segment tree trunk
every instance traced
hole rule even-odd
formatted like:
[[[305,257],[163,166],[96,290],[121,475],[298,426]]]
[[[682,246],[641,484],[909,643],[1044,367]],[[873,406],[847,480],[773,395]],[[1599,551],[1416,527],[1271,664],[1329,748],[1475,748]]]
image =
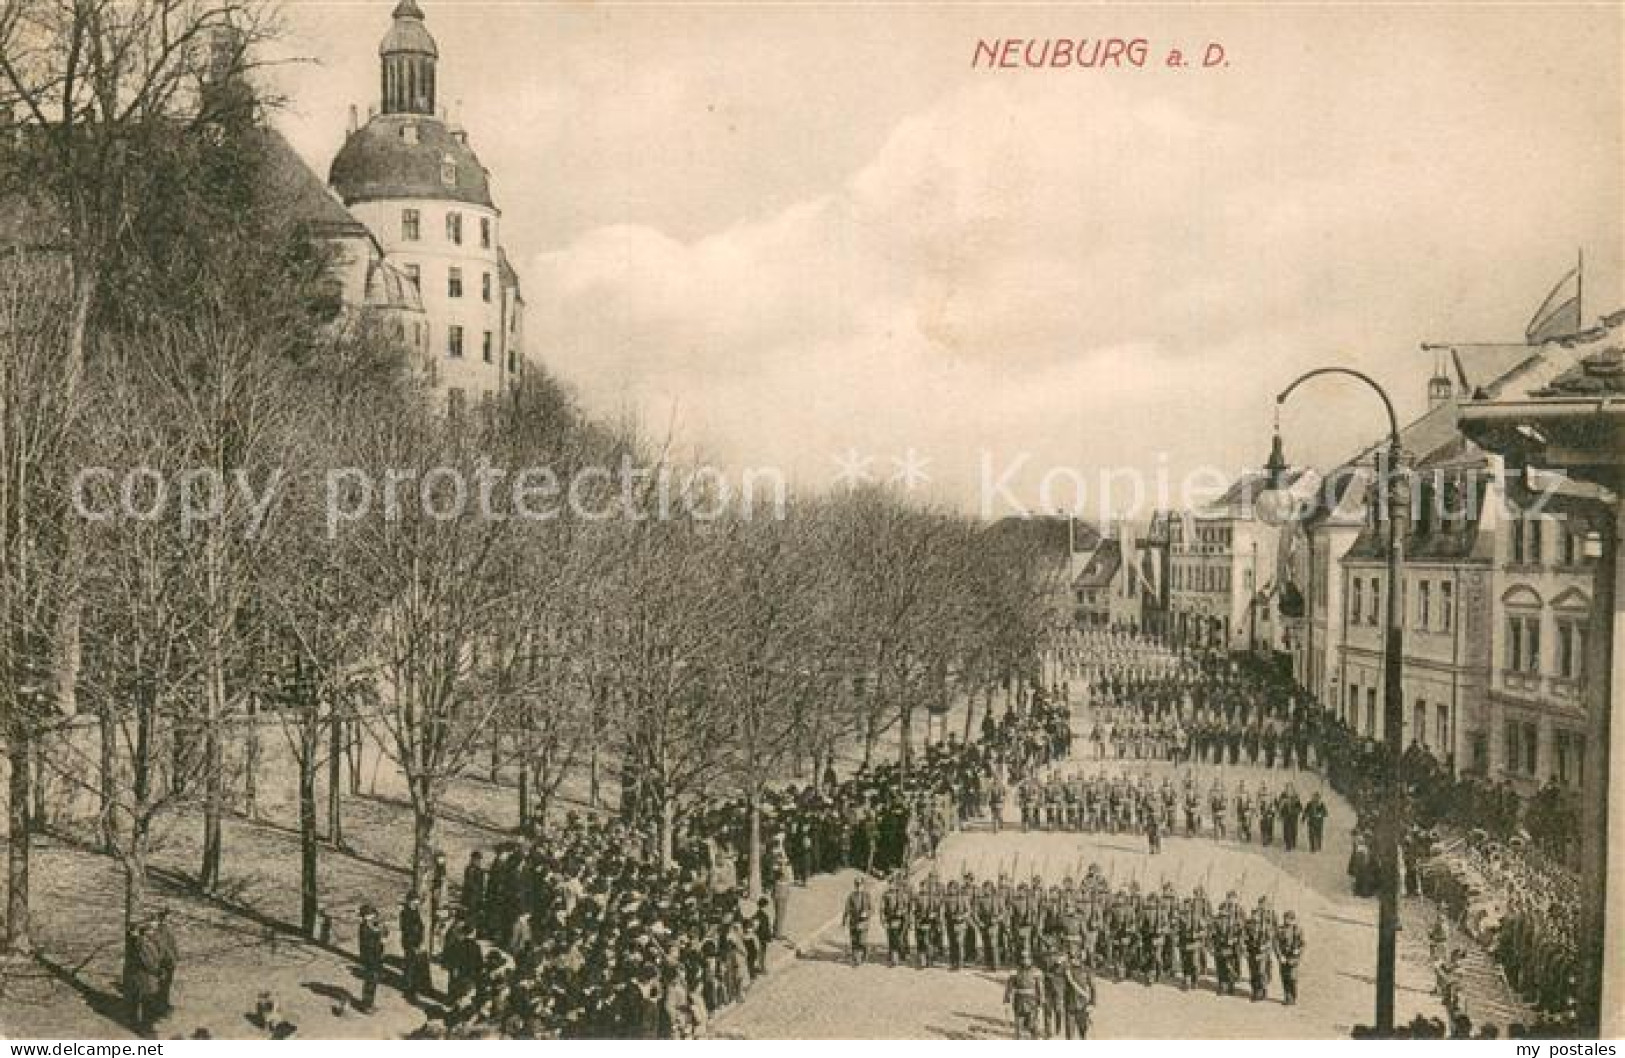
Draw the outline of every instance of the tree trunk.
[[[422,787],[426,785],[421,779],[413,784],[419,787],[413,797],[414,826],[411,883],[412,892],[421,896],[427,891],[428,881],[432,876],[435,848],[436,818],[434,802]]]
[[[8,889],[5,948],[8,953],[25,954],[31,952],[29,872],[32,836],[30,776],[29,762],[31,739],[24,730],[22,718],[14,718],[8,748],[9,781]]]
[[[913,753],[912,748],[912,722],[913,704],[906,702],[900,707],[899,762],[903,779],[907,778],[911,770]]]
[[[248,702],[247,711],[247,732],[245,741],[244,784],[244,814],[251,820],[259,819],[258,802],[258,772],[261,755],[261,746],[258,721],[258,709],[256,700],[251,697]]]
[[[47,813],[48,793],[46,781],[46,772],[45,733],[38,733],[31,741],[31,751],[30,755],[32,771],[31,784],[31,795],[32,799],[31,818],[33,833],[39,834],[44,833],[47,828]]]
[[[532,796],[531,783],[532,766],[528,753],[522,753],[520,757],[517,783],[518,817],[518,825],[521,832],[527,832],[531,817],[532,808],[531,803]]]
[[[115,813],[117,775],[116,771],[117,729],[111,697],[107,695],[98,695],[97,715],[99,732],[99,761],[98,818],[101,822],[100,833],[103,854],[113,854],[119,840],[117,819]]]
[[[224,714],[225,683],[224,656],[217,638],[208,647],[205,696],[206,710],[204,725],[204,768],[203,841],[198,881],[199,888],[205,892],[213,892],[220,882],[222,851],[222,820],[225,796],[223,753],[221,725]]]
[[[762,893],[762,805],[759,787],[753,787],[750,797],[750,802],[747,869],[748,873],[748,897],[753,906]]]
[[[315,751],[320,739],[315,731],[309,737],[302,736],[298,764],[298,789],[301,862],[300,881],[300,925],[305,937],[316,937],[318,906],[318,847]]]
[[[660,864],[669,869],[674,863],[675,806],[669,797],[662,796],[660,808],[658,833]]]
[[[489,781],[494,785],[498,783],[501,763],[501,733],[493,727],[491,731],[491,739],[489,769]]]
[[[342,808],[342,776],[345,751],[345,725],[342,712],[335,703],[330,706],[327,817],[327,839],[334,848],[343,847]],[[352,781],[357,770],[352,766]]]

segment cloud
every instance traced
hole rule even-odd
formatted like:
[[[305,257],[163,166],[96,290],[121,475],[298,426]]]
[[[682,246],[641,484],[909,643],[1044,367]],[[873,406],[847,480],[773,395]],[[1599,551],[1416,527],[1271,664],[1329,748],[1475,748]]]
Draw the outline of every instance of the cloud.
[[[730,465],[780,464],[808,484],[828,481],[834,455],[852,447],[884,456],[914,446],[933,458],[943,496],[974,508],[981,455],[1030,453],[1033,467],[1170,466],[1176,476],[1203,462],[1233,469],[1265,452],[1268,399],[1295,369],[1338,357],[1358,363],[1378,358],[1407,382],[1427,365],[1390,362],[1395,350],[1413,350],[1441,298],[1461,298],[1459,264],[1476,261],[1491,282],[1499,260],[1522,259],[1553,215],[1528,189],[1563,181],[1573,153],[1517,154],[1521,129],[1476,128],[1441,157],[1434,138],[1452,103],[1435,99],[1419,127],[1356,99],[1308,124],[1286,104],[1254,95],[1223,110],[1198,96],[1101,77],[1086,82],[1012,78],[968,83],[898,123],[875,155],[832,190],[694,239],[679,240],[649,226],[607,225],[532,260],[527,272],[533,351],[601,406],[630,404],[658,423],[675,407],[680,436]],[[1350,397],[1349,412],[1317,432],[1307,449],[1325,460],[1373,432]]]

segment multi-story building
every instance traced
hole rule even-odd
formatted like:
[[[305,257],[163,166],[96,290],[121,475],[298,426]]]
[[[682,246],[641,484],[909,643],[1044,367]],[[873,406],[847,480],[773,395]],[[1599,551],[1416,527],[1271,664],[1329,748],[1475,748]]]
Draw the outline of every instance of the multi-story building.
[[[1112,626],[1113,599],[1118,589],[1119,582],[1129,580],[1123,574],[1123,556],[1120,539],[1110,538],[1101,541],[1071,583],[1075,600],[1076,624],[1083,628],[1104,628]]]
[[[1260,648],[1272,638],[1269,614],[1263,609],[1271,600],[1280,538],[1268,493],[1280,491],[1292,492],[1313,481],[1304,469],[1286,466],[1278,439],[1263,468],[1244,473],[1217,501],[1188,514],[1170,535],[1170,632],[1177,643],[1236,651]]]
[[[353,216],[363,224],[393,267],[408,277],[419,292],[425,317],[416,339],[453,410],[469,399],[491,397],[517,381],[523,366],[523,302],[518,279],[502,246],[501,214],[492,197],[489,174],[469,144],[466,132],[437,109],[438,49],[416,0],[400,0],[380,48],[381,104],[363,126],[353,120],[345,142],[332,162],[328,181]]]
[[[1527,481],[1531,474],[1509,469],[1505,476],[1506,516],[1494,553],[1496,618],[1490,623],[1492,637],[1488,727],[1489,767],[1527,795],[1547,778],[1577,789],[1583,777],[1587,751],[1586,728],[1585,662],[1590,645],[1595,559],[1587,555],[1585,526],[1596,524],[1606,510],[1594,486],[1579,485],[1551,474],[1551,480]]]

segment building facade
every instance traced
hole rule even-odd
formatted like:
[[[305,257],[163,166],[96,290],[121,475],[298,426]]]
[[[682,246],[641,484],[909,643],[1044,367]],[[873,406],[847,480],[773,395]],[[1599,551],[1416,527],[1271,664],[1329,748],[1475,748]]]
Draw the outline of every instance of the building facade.
[[[381,248],[387,262],[411,281],[420,296],[424,317],[421,331],[412,337],[453,410],[471,400],[491,398],[518,381],[523,367],[523,302],[519,282],[503,248],[500,211],[493,200],[488,173],[469,144],[467,134],[437,107],[438,49],[416,0],[400,0],[380,48],[380,104],[363,126],[354,122],[330,168],[329,184]]]

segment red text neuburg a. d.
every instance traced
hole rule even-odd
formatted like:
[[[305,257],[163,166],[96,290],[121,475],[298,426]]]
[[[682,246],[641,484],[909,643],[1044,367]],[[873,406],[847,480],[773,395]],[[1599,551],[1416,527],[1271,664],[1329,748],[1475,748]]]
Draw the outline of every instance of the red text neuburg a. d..
[[[1214,69],[1229,65],[1223,44],[1211,41],[1193,47],[1173,46],[1164,54],[1145,38],[1090,38],[1050,37],[1046,38],[978,38],[975,42],[971,64],[973,69],[1056,69],[1067,68],[1096,69],[1161,67]]]

